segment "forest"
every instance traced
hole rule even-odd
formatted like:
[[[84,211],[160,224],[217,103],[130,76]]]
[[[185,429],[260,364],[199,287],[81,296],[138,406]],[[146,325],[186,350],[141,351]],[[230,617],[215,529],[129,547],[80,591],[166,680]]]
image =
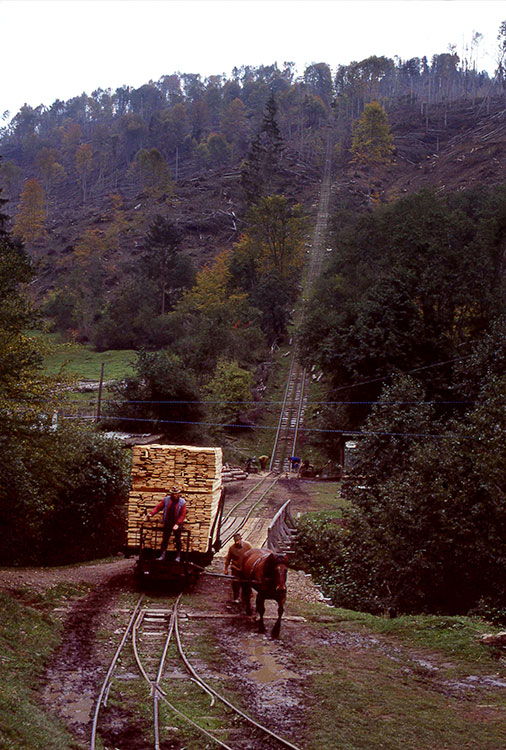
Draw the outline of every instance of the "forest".
[[[351,482],[342,488],[351,508],[343,519],[312,519],[301,524],[301,563],[317,577],[338,605],[371,611],[480,612],[499,621],[506,619],[505,390],[506,341],[504,336],[506,185],[501,165],[506,147],[502,66],[493,79],[475,67],[476,38],[465,61],[452,50],[431,58],[403,60],[374,56],[332,69],[327,63],[313,63],[298,78],[292,64],[235,68],[231,77],[175,73],[135,89],[100,90],[34,109],[26,104],[0,132],[0,288],[1,564],[58,563],[93,558],[119,547],[129,472],[125,454],[95,426],[53,416],[70,412],[65,377],[51,378],[43,370],[44,345],[34,331],[52,332],[98,350],[135,350],[135,374],[114,386],[121,417],[112,402],[101,426],[127,430],[135,420],[172,441],[230,438],[229,421],[240,422],[245,431],[266,413],[261,399],[278,351],[292,335],[293,312],[298,304],[327,143],[333,144],[328,260],[312,294],[297,342],[306,366],[319,373],[313,407],[306,419],[313,432],[309,442],[322,461],[338,459],[346,436],[359,435]],[[252,404],[238,413],[232,401]],[[499,34],[504,55],[506,25]],[[116,537],[99,531],[115,527]]]

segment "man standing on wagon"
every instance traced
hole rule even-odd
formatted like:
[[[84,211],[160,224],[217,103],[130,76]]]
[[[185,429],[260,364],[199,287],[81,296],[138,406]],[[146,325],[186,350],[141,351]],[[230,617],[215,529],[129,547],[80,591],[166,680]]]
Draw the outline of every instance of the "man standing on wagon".
[[[175,559],[178,563],[181,558],[181,543],[182,525],[186,517],[186,500],[181,496],[181,492],[179,486],[173,486],[169,492],[149,514],[152,517],[163,509],[163,530],[161,550],[158,560],[165,560],[168,543],[171,534],[173,531],[177,554]]]

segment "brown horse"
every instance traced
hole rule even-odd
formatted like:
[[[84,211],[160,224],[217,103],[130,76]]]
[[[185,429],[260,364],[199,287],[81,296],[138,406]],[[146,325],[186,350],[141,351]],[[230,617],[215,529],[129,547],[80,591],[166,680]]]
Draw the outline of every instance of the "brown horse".
[[[242,598],[247,614],[251,616],[251,598],[252,588],[257,591],[256,604],[256,610],[259,616],[259,632],[264,633],[265,629],[263,618],[265,610],[265,599],[274,599],[278,604],[278,616],[271,633],[272,638],[279,637],[281,621],[286,599],[286,588],[287,566],[285,558],[268,549],[258,549],[252,548],[243,555],[241,563],[241,580]]]

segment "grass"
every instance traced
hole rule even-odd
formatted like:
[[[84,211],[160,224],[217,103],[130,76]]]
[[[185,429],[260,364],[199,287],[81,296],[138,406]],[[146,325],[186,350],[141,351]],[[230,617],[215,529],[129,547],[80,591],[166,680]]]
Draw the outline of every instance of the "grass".
[[[311,501],[311,513],[322,513],[326,512],[327,515],[334,513],[340,517],[343,509],[349,507],[350,503],[341,497],[341,482],[312,482],[308,479],[304,485],[310,487]]]
[[[22,591],[18,597],[0,593],[0,605],[2,612],[0,629],[0,750],[30,750],[43,747],[47,750],[77,750],[77,744],[70,734],[58,720],[45,711],[38,698],[37,683],[50,656],[59,643],[59,624],[50,614],[55,606],[64,599],[79,592],[76,587],[65,586],[52,589],[44,596]]]
[[[104,363],[104,380],[121,380],[134,373],[133,363],[137,353],[133,350],[111,350],[103,352],[96,352],[89,346],[71,342],[65,342],[59,334],[38,333],[35,334],[44,346],[47,352],[44,358],[43,367],[46,374],[56,376],[63,373],[70,378],[82,380],[96,381],[100,380],[102,363]]]
[[[307,717],[307,735],[302,746],[309,750],[365,750],[369,748],[387,748],[391,750],[416,750],[428,748],[498,750],[506,745],[505,690],[475,683],[472,689],[463,681],[467,675],[495,675],[498,665],[493,654],[477,640],[477,636],[490,629],[485,623],[465,617],[412,616],[389,619],[316,605],[303,605],[294,608],[313,622],[317,622],[318,646],[308,648],[294,638],[292,644],[299,652],[300,663],[310,672],[305,688],[311,700]]]
[[[497,671],[497,662],[491,651],[480,642],[479,638],[482,634],[499,630],[479,619],[465,616],[423,615],[406,615],[391,619],[366,613],[315,604],[299,604],[296,610],[310,621],[319,622],[324,615],[325,627],[331,630],[338,630],[375,633],[391,638],[410,647],[419,648],[450,658],[458,658],[462,671],[478,669],[482,665],[487,670]]]

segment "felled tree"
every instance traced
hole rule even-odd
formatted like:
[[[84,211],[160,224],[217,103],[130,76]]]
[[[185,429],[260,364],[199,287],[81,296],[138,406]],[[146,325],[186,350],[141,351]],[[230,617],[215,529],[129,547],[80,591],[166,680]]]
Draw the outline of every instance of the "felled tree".
[[[385,110],[376,100],[366,105],[363,113],[360,119],[354,123],[351,149],[354,161],[367,169],[368,179],[368,199],[371,200],[371,174],[377,167],[386,165],[391,162],[393,149],[393,136],[390,132],[390,128]]]

